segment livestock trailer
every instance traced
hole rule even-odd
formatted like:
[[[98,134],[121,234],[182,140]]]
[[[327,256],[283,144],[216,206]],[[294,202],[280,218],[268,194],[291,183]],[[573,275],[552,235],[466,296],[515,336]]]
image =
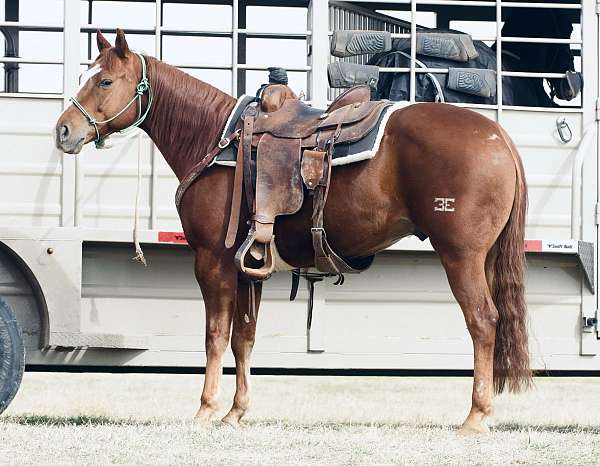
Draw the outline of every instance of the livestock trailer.
[[[599,9],[596,0],[570,0],[530,2],[490,0],[377,0],[348,1],[180,0],[0,0],[0,38],[4,51],[0,81],[0,327],[0,354],[14,372],[0,374],[12,388],[0,387],[6,402],[22,365],[18,348],[22,338],[28,366],[198,368],[204,365],[204,315],[201,293],[194,279],[192,254],[185,241],[174,203],[177,180],[145,133],[113,137],[113,147],[100,151],[88,145],[78,157],[64,154],[54,148],[52,126],[77,89],[79,75],[95,58],[94,32],[101,28],[112,41],[116,27],[124,27],[132,47],[165,60],[235,96],[254,93],[270,65],[287,68],[291,86],[315,107],[324,107],[335,93],[327,86],[331,31],[343,29],[387,30],[395,37],[414,38],[417,25],[464,31],[489,44],[496,42],[498,98],[496,104],[465,105],[501,123],[516,143],[523,158],[530,197],[526,236],[532,365],[537,369],[594,371],[600,369],[600,345],[597,328],[597,278],[599,142]],[[343,287],[325,280],[317,285],[311,328],[307,329],[307,291],[303,287],[294,303],[289,301],[290,274],[278,273],[266,282],[252,366],[264,368],[462,370],[472,368],[472,346],[461,312],[451,294],[442,267],[429,242],[409,236],[378,255],[372,268],[358,276],[347,276]],[[567,43],[574,56],[575,69],[583,74],[584,86],[578,98],[550,107],[509,106],[501,101],[502,78],[564,78],[564,73],[501,70],[502,45],[520,41],[534,44]],[[524,7],[565,11],[574,26],[571,37],[501,37],[501,26],[507,15]],[[137,199],[140,238],[148,261],[147,268],[132,261],[132,228]],[[418,69],[412,47],[409,70],[412,81],[427,69]],[[233,366],[232,354],[227,353],[224,366]],[[363,64],[364,56],[345,59]]]

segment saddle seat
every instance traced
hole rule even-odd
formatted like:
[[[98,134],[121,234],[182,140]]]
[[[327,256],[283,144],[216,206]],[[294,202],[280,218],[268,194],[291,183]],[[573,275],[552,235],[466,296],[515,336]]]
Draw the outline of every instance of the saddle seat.
[[[318,137],[328,139],[340,125],[340,132],[335,143],[350,143],[359,140],[371,131],[376,124],[382,111],[391,104],[387,101],[359,101],[339,107],[332,105],[333,110],[325,111],[313,108],[301,101],[288,98],[279,109],[270,113],[259,111],[254,122],[253,131],[253,146],[257,147],[258,141],[263,134],[267,133],[277,138],[294,139],[301,139],[301,147],[316,147]]]

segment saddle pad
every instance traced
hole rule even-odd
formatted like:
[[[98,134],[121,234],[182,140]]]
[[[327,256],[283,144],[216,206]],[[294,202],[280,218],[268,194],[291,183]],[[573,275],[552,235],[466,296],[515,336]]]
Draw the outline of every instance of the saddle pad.
[[[383,111],[377,123],[372,130],[362,139],[353,143],[347,144],[336,144],[334,149],[332,166],[346,165],[347,164],[370,159],[375,155],[379,148],[386,124],[390,116],[393,112],[409,105],[409,102],[398,102]],[[220,153],[213,163],[220,165],[235,167],[236,149],[233,147],[229,147]],[[230,117],[229,122],[223,132],[223,136],[233,131],[238,120],[247,103],[244,103],[244,95],[238,102],[232,113],[234,117]]]

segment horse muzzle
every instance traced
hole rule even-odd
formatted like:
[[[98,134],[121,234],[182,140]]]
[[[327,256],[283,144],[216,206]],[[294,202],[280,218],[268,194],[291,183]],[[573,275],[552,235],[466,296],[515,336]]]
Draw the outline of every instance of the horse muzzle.
[[[67,122],[63,122],[59,121],[55,128],[55,144],[58,149],[65,153],[72,154],[78,154],[81,150],[86,141],[86,137],[88,132],[87,129],[74,128],[72,125]]]

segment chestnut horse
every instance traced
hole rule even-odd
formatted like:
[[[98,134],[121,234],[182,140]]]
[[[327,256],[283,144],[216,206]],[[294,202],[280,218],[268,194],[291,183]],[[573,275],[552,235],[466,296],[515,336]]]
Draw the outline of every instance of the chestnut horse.
[[[518,391],[530,385],[526,307],[524,296],[524,227],[527,193],[521,161],[513,142],[499,125],[473,111],[445,104],[416,104],[393,112],[386,125],[380,148],[372,159],[334,168],[324,216],[329,240],[338,254],[348,257],[366,257],[419,230],[427,234],[445,270],[452,291],[461,308],[474,346],[474,376],[471,409],[462,427],[463,432],[486,432],[484,418],[492,413],[493,392]],[[71,106],[65,109],[56,123],[56,147],[67,153],[78,154],[84,144],[138,124],[152,139],[180,181],[196,163],[215,148],[237,99],[152,57],[143,57],[129,50],[123,31],[118,30],[114,48],[99,31],[97,37],[99,53]],[[222,420],[236,426],[249,407],[250,356],[255,338],[256,321],[245,322],[244,315],[249,307],[250,285],[239,275],[234,262],[234,253],[244,239],[248,212],[242,212],[235,248],[226,249],[224,243],[232,197],[234,169],[212,164],[186,192],[180,205],[180,217],[189,246],[195,251],[195,273],[203,295],[206,313],[206,373],[197,420],[207,423],[217,410],[217,397],[222,369],[222,357],[230,340],[236,363],[236,391],[232,408]],[[310,232],[312,205],[308,200],[297,214],[278,218],[275,227],[278,252],[287,263],[299,268],[313,266],[313,252]],[[261,286],[257,284],[255,307],[259,307]]]

